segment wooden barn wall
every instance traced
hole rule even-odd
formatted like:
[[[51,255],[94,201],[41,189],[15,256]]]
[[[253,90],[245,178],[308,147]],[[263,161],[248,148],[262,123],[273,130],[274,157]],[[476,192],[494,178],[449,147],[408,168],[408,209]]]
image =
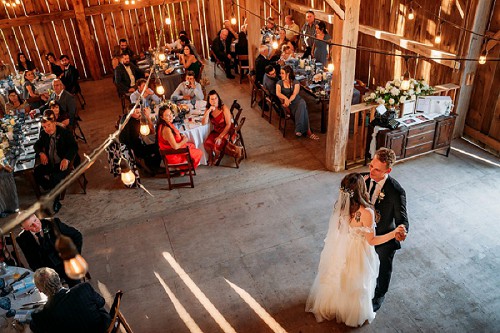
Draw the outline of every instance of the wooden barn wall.
[[[490,147],[500,151],[500,62],[488,62],[484,65],[478,66],[475,77],[473,91],[469,108],[466,119],[466,126],[465,133]],[[490,26],[487,35],[492,36],[500,31],[500,2],[497,1],[494,10]],[[488,54],[488,58],[500,58],[500,43],[497,43]]]
[[[434,41],[438,19],[432,13],[438,14],[441,7],[441,18],[463,27],[467,14],[472,15],[469,7],[471,0],[420,0],[416,1],[423,7],[419,8],[414,4],[415,20],[408,20],[407,15],[410,1],[404,0],[361,0],[360,24],[369,26],[379,30],[401,35],[410,40],[432,45],[438,50],[455,54],[460,54],[465,38],[463,31],[447,23],[442,23],[442,40],[440,44],[434,45]],[[384,55],[357,51],[356,77],[367,83],[370,77],[369,84],[373,87],[379,85],[384,85],[386,81],[391,80],[402,75],[405,70],[404,61],[399,57],[393,57]],[[435,62],[422,60],[418,61],[410,60],[409,64],[411,76],[418,79],[424,78],[432,85],[453,82],[453,69]],[[392,43],[359,33],[358,45],[381,50],[391,53],[415,54]]]

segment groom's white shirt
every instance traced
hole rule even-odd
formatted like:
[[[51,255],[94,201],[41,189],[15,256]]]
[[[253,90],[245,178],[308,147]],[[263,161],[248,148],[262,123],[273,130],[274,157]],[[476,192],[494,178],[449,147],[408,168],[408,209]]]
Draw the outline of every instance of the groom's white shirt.
[[[376,185],[375,190],[371,199],[371,203],[374,204],[379,196],[382,189],[388,177],[388,174],[385,174],[383,179],[380,182],[376,183]],[[373,183],[372,179],[370,177],[370,186],[368,190],[368,193],[370,193]]]

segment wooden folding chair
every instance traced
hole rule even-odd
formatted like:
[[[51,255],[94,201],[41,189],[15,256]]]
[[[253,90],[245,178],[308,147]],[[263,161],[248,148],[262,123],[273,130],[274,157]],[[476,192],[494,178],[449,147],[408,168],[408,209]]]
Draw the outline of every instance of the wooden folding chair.
[[[238,122],[238,121],[242,111],[242,109],[240,105],[237,101],[238,100],[234,100],[230,108],[230,111],[234,122],[236,126]],[[236,115],[234,113],[235,110],[237,110]]]
[[[240,163],[243,158],[247,158],[246,149],[244,142],[242,138],[241,129],[245,122],[246,118],[244,116],[239,123],[229,132],[229,138],[224,145],[215,164],[217,166],[219,166],[223,158],[228,152],[227,148],[229,140],[233,143],[237,145],[241,145],[243,148],[243,153],[241,157],[237,158],[236,156],[232,156],[238,169]]]
[[[214,51],[213,52],[211,45],[210,48],[210,56],[215,60],[214,65],[214,79],[216,76],[216,68],[218,67],[223,71],[225,71],[225,64],[218,59]]]
[[[190,153],[189,148],[185,146],[185,148],[166,150],[160,150],[160,154],[163,158],[166,169],[166,173],[169,187],[169,191],[175,188],[189,186],[194,189],[194,182],[193,177],[196,173],[194,167]],[[186,161],[181,163],[175,164],[169,164],[167,157],[167,156],[171,155],[185,155]],[[175,183],[172,182],[172,178],[177,177],[181,177],[184,176],[188,176],[190,180],[189,182]]]
[[[272,113],[273,109],[272,100],[272,95],[262,84],[261,88],[263,92],[263,97],[261,103],[261,111],[262,109],[261,117],[263,118],[267,118],[270,124],[272,120]],[[266,107],[267,105],[267,109],[266,111]],[[268,114],[265,113],[269,112],[268,113]]]
[[[248,75],[249,81],[251,85],[252,90],[251,91],[251,107],[253,107],[254,103],[257,102],[258,98],[258,97],[262,97],[263,93],[261,87],[261,85],[256,81],[256,77],[254,74],[250,74],[250,72]]]
[[[249,63],[249,59],[248,55],[236,55],[237,63],[238,63],[237,68],[238,66],[238,72],[240,75],[240,83],[241,85],[244,75],[245,71],[248,73],[250,70]],[[242,65],[242,62],[246,62],[246,65]]]
[[[75,138],[75,139],[79,139],[86,143],[87,143],[87,141],[83,132],[80,126],[79,122],[82,121],[81,117],[79,116],[79,112],[78,107],[76,111],[73,127],[72,125],[73,134]]]
[[[16,262],[16,266],[20,267],[24,267],[20,260],[21,256],[17,246],[16,237],[14,237],[13,232],[9,232],[9,233],[4,235],[4,246],[5,246],[8,253],[12,259]]]
[[[123,292],[119,289],[116,294],[112,305],[110,310],[110,314],[112,321],[106,332],[109,333],[117,333],[121,325],[126,333],[134,333],[120,310],[120,305]]]

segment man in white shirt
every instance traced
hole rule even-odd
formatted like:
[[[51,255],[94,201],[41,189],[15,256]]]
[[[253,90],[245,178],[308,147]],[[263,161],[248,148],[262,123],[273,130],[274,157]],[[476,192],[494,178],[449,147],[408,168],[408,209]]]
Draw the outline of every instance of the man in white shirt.
[[[287,15],[286,17],[285,15],[285,26],[284,26],[286,33],[286,38],[289,40],[294,42],[298,40],[298,39],[300,28],[294,21],[291,15]]]
[[[141,79],[140,79],[136,82],[137,86],[137,90],[135,92],[131,94],[130,98],[131,104],[135,104],[138,99],[141,99],[141,104],[142,102],[143,107],[152,107],[152,104],[159,104],[161,101],[160,97],[156,95],[152,89],[148,87],[144,93],[144,94],[141,98],[141,94],[146,84],[147,80],[143,78]]]
[[[185,101],[190,101],[194,105],[197,100],[203,100],[204,98],[203,92],[200,83],[195,81],[195,73],[192,71],[186,71],[186,81],[179,84],[179,85],[176,89],[171,96],[171,100],[178,101],[184,100]]]

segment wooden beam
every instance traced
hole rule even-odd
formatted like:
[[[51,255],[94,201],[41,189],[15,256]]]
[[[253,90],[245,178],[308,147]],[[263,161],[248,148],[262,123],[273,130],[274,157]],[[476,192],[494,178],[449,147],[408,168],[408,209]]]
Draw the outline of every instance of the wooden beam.
[[[327,2],[330,6],[340,18],[340,19],[345,20],[345,13],[341,8],[335,1],[336,0],[326,0],[326,4]]]
[[[83,0],[72,0],[76,21],[79,29],[80,35],[83,45],[85,57],[87,58],[88,63],[91,76],[94,80],[99,80],[101,77],[101,72],[99,66],[98,58],[96,53],[96,49],[92,40],[88,24],[86,18],[83,4]]]
[[[379,30],[365,25],[359,25],[359,32],[375,37],[382,40],[388,41],[402,48],[426,57],[433,58],[458,58],[455,54],[445,52],[433,48],[433,45],[426,44],[407,39],[399,35]],[[453,69],[460,69],[460,62],[453,60],[432,60]]]
[[[148,8],[154,6],[162,5],[164,2],[168,4],[186,2],[189,0],[167,0],[169,1],[161,0],[143,0],[141,1],[136,1],[136,3],[127,5],[120,3],[105,4],[88,7],[85,8],[85,15],[90,16],[109,13],[114,12],[137,9]]]
[[[75,12],[68,10],[65,11],[48,13],[30,16],[24,16],[11,19],[0,19],[0,29],[9,29],[12,27],[48,23],[55,20],[63,20],[73,18],[75,18]]]
[[[259,54],[258,48],[261,44],[260,23],[260,18],[254,15],[248,15],[247,24],[248,22],[247,35],[248,43],[249,65],[251,69],[255,69],[255,60]],[[255,13],[259,12],[260,8],[260,2],[256,1],[249,1],[247,4],[247,8],[250,13]]]
[[[324,21],[328,23],[333,24],[334,19],[335,15],[331,15],[319,10],[295,3],[291,1],[286,1],[285,5],[292,9],[302,13],[306,13],[308,11],[313,11],[315,15],[316,18],[322,21]]]
[[[356,63],[356,50],[348,48],[333,49],[333,53],[339,55],[334,57],[334,63],[335,69],[332,77],[328,117],[328,126],[326,146],[326,165],[327,169],[337,172],[344,170],[346,162],[346,151],[348,139],[350,114]],[[344,20],[336,18],[334,23],[333,42],[337,44],[345,45],[356,46],[358,42],[359,14],[360,10],[360,0],[344,0],[345,10],[346,15]]]
[[[497,39],[495,40],[490,40],[487,42],[486,49],[488,52],[496,46],[499,42],[498,40],[500,39],[500,30],[494,34],[492,38]]]

